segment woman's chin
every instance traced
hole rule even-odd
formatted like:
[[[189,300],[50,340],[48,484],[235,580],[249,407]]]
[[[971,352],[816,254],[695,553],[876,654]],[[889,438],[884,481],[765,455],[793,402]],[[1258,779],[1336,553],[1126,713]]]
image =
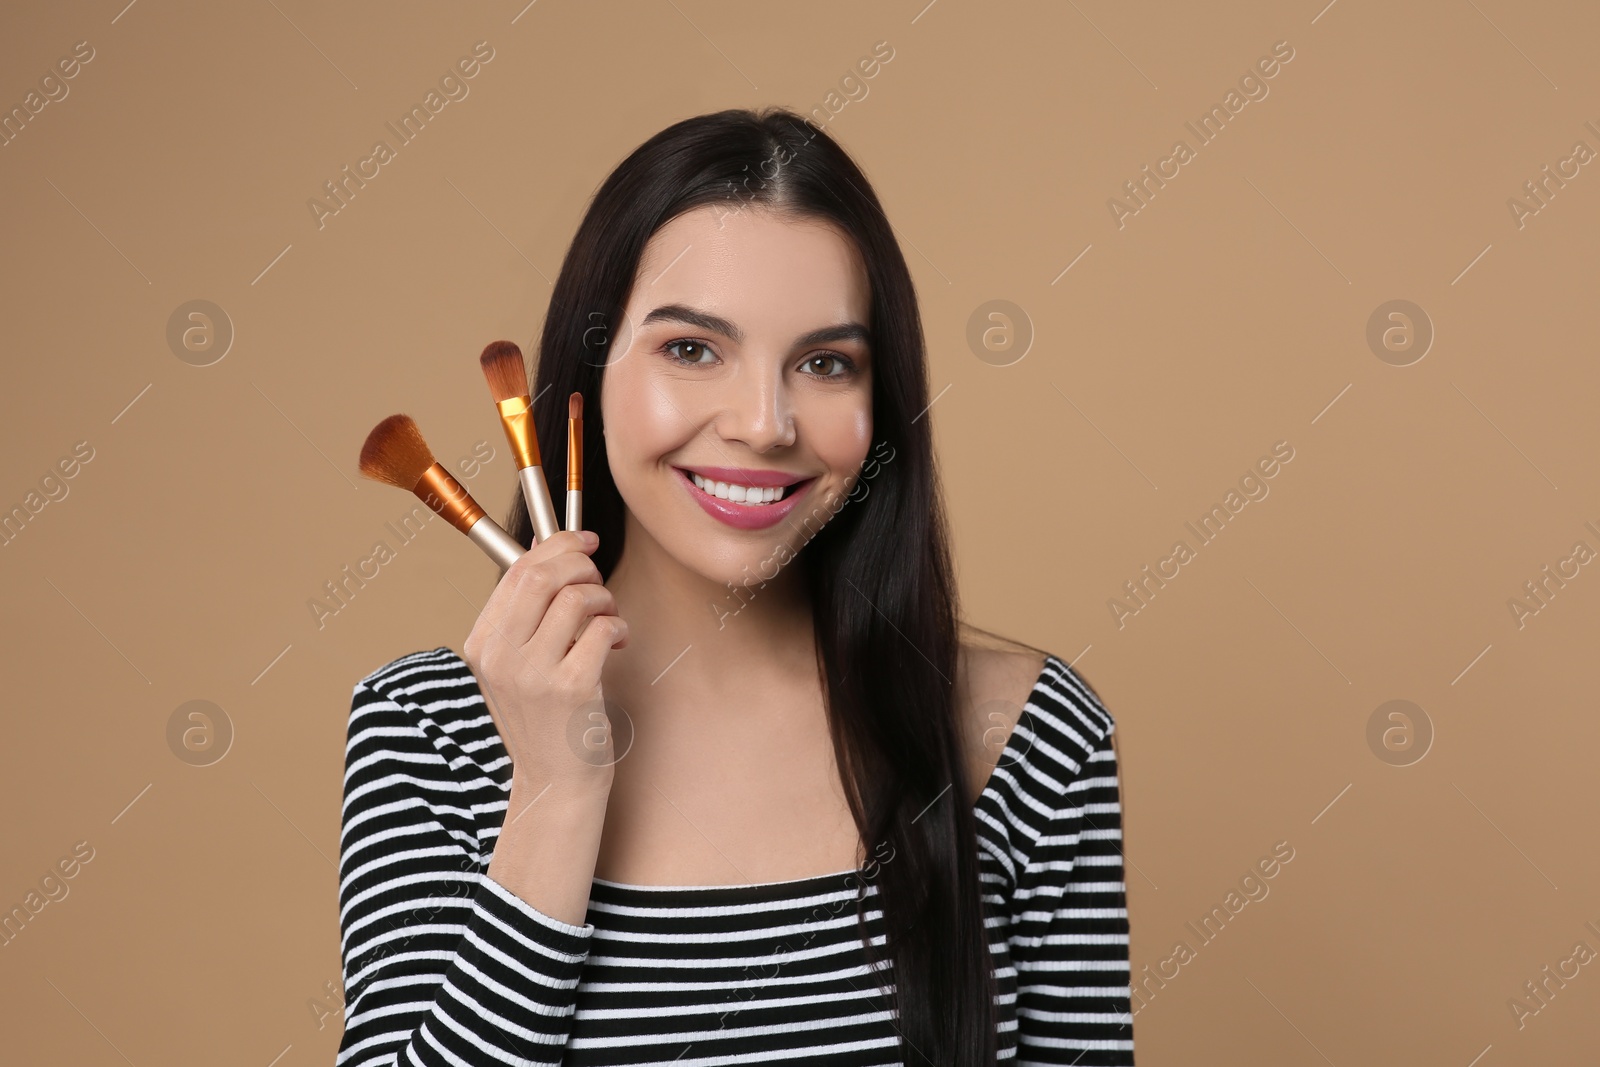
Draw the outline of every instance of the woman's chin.
[[[685,568],[722,590],[731,598],[734,594],[727,589],[740,592],[763,588],[770,590],[774,582],[781,581],[796,561],[796,556],[786,541],[775,537],[770,542],[753,546],[748,543],[723,544],[724,551],[717,551],[704,542],[668,548],[669,553]]]

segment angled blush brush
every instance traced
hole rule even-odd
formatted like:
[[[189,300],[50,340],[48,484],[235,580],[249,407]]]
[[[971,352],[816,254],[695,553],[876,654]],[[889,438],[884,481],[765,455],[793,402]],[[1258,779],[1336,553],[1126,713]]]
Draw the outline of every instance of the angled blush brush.
[[[537,541],[544,541],[560,530],[542,467],[525,366],[520,348],[513,342],[502,340],[488,344],[480,356],[480,365],[497,406],[506,436],[519,470],[519,480]]]
[[[361,451],[359,467],[364,476],[411,492],[475,543],[505,571],[524,553],[521,545],[487,515],[466,490],[434,457],[414,421],[408,415],[396,414],[384,419],[369,434]]]
[[[582,530],[582,420],[583,398],[581,392],[573,392],[569,397],[567,464],[566,530],[571,531]]]

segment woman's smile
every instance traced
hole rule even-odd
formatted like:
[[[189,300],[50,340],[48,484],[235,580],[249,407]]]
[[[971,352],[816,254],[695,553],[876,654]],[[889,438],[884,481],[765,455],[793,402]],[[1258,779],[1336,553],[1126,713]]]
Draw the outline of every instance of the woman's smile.
[[[685,468],[673,467],[673,471],[690,496],[711,516],[730,526],[745,530],[764,529],[775,525],[791,512],[816,481],[815,477],[802,478],[782,472],[708,467]],[[722,480],[706,476],[718,474],[730,479],[738,477],[740,481]]]

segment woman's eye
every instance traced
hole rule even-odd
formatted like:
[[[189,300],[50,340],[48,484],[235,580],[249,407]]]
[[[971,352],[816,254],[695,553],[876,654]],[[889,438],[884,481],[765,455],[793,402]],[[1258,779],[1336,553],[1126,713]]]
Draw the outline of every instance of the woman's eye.
[[[669,353],[674,361],[683,364],[697,365],[706,362],[702,357],[708,355],[715,359],[715,354],[705,345],[696,341],[685,339],[679,339],[669,342],[663,346],[663,350]],[[674,349],[681,350],[683,354],[675,353]]]
[[[848,377],[854,369],[854,364],[847,357],[834,353],[822,353],[808,358],[803,366],[810,368],[806,373],[820,377],[841,378]],[[829,372],[829,366],[836,368],[836,372]]]

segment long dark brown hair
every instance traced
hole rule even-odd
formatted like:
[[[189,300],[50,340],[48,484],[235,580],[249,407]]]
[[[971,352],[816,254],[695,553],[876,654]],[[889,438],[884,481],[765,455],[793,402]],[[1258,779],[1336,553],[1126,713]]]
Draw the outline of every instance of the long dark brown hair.
[[[986,1067],[996,1058],[995,984],[979,878],[977,836],[956,708],[959,614],[930,430],[924,339],[913,281],[881,205],[864,175],[835,141],[803,117],[782,108],[729,110],[679,121],[642,143],[604,180],[579,226],[558,275],[537,349],[534,414],[549,485],[562,485],[567,398],[575,390],[584,393],[585,525],[601,537],[593,561],[608,578],[623,548],[624,504],[611,478],[599,410],[602,374],[612,342],[627,343],[622,314],[650,236],[675,216],[704,205],[772,210],[785,217],[827,219],[853,240],[864,262],[870,285],[873,435],[885,468],[807,543],[801,553],[833,743],[854,822],[873,859],[887,943],[903,1062]],[[519,500],[509,510],[511,534],[531,546],[532,527]],[[865,937],[869,959],[883,959]]]

